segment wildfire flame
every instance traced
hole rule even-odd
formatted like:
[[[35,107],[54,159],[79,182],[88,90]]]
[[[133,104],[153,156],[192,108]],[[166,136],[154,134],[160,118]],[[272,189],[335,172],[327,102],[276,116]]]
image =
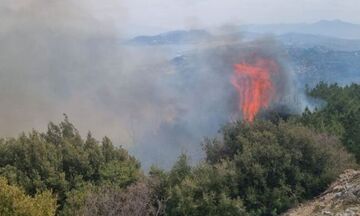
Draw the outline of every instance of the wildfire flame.
[[[277,72],[277,66],[275,62],[271,60],[261,58],[256,60],[254,64],[249,64],[243,63],[234,65],[234,73],[231,77],[231,83],[237,91],[239,100],[239,109],[241,110],[244,120],[248,122],[253,122],[255,117],[260,110],[268,107],[275,94],[274,86],[272,80],[272,74]]]

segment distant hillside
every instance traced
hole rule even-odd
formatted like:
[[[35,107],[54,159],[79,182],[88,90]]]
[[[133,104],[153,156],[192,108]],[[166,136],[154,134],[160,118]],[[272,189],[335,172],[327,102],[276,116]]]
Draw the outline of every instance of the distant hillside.
[[[322,47],[303,48],[295,47],[286,47],[287,56],[289,65],[294,71],[297,76],[300,86],[307,84],[312,87],[321,81],[332,83],[336,82],[340,84],[348,84],[354,82],[360,82],[360,51],[338,51],[329,49]],[[201,53],[197,52],[189,52],[181,56],[175,57],[172,61],[177,71],[178,71],[186,77],[201,69],[197,62],[199,59],[211,57],[211,61],[216,61],[217,52],[222,49],[220,47],[214,51],[213,49],[205,50]]]
[[[356,51],[360,50],[360,40],[348,39],[344,39],[325,36],[297,33],[287,33],[289,34],[285,34],[277,36],[276,39],[284,44],[284,45],[302,48],[323,47],[330,49],[341,51]]]
[[[321,47],[305,48],[297,48],[291,47],[287,49],[287,50],[291,65],[300,79],[301,83],[306,83],[312,86],[321,81],[332,83],[336,82],[341,84],[345,84],[353,82],[360,82],[360,51],[337,51]]]

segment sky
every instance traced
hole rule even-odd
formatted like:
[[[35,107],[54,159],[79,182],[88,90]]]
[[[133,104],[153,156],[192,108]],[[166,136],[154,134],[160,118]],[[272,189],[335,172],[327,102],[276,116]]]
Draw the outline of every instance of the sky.
[[[73,26],[82,26],[82,30],[87,29],[93,29],[94,25],[98,24],[103,30],[106,28],[118,31],[123,35],[145,34],[177,29],[201,28],[206,27],[215,27],[220,25],[237,24],[258,24],[285,23],[314,22],[325,19],[328,20],[337,19],[360,24],[360,17],[359,12],[360,4],[360,0],[237,0],[125,0],[32,0],[1,0],[0,5],[0,30],[7,27],[8,23],[6,20],[15,20],[19,23],[19,19],[28,20],[30,16],[33,22],[34,17],[43,22],[57,22],[64,26],[68,25]],[[87,23],[80,23],[86,19]]]
[[[130,31],[146,31],[151,27],[155,30],[173,29],[182,28],[193,28],[207,26],[211,27],[226,24],[256,24],[310,22],[314,22],[324,19],[330,20],[337,19],[355,23],[360,23],[360,0],[149,0],[145,2],[142,0],[124,0],[124,7],[128,10],[127,23]]]

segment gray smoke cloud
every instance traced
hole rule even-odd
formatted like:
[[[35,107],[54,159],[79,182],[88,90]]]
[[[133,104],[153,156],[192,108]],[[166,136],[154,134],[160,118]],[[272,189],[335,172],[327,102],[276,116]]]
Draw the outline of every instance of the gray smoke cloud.
[[[140,159],[145,167],[154,164],[168,168],[181,152],[186,152],[196,161],[202,156],[200,143],[205,136],[214,136],[223,123],[240,118],[237,106],[237,96],[228,79],[233,71],[233,64],[256,55],[265,55],[275,60],[281,65],[283,74],[277,84],[285,92],[282,98],[294,96],[298,92],[291,84],[292,75],[286,65],[286,54],[282,53],[274,41],[264,40],[248,43],[233,38],[219,37],[215,40],[192,46],[190,51],[175,58],[170,54],[173,48],[164,46],[134,46],[124,45],[122,38],[122,25],[126,20],[126,9],[115,0],[75,0],[53,1],[45,0],[5,0],[0,2],[0,119],[0,136],[13,136],[33,128],[44,130],[48,122],[60,120],[65,112],[84,135],[89,129],[96,136],[110,136],[116,144],[125,146]],[[282,100],[287,104],[292,104],[287,100]]]
[[[224,124],[241,119],[241,112],[238,106],[238,95],[229,81],[234,72],[234,65],[241,63],[254,64],[257,59],[268,59],[276,63],[277,67],[275,74],[272,78],[276,94],[270,105],[269,109],[284,114],[291,114],[300,113],[308,104],[307,99],[301,89],[297,86],[296,77],[288,63],[287,54],[276,41],[268,37],[248,42],[243,41],[240,37],[229,37],[219,36],[193,47],[191,51],[174,58],[171,62],[175,72],[161,82],[161,89],[165,90],[174,103],[174,112],[173,119],[168,122],[161,122],[156,134],[151,135],[147,134],[144,145],[139,145],[137,151],[143,160],[167,165],[169,160],[174,161],[181,150],[185,152],[195,161],[199,160],[202,156],[200,143],[205,136],[213,137]]]

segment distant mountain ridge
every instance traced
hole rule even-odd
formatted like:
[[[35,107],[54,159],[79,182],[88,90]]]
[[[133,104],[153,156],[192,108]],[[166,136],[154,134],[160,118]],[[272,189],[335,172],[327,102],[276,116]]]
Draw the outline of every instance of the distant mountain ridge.
[[[277,24],[255,25],[245,25],[237,26],[240,30],[245,31],[260,33],[269,33],[278,35],[282,34],[293,33],[299,33],[306,34],[319,35],[339,38],[348,39],[360,39],[360,25],[342,21],[340,20],[323,20],[310,24],[306,23],[282,24]]]
[[[176,44],[180,44],[195,43],[199,42],[203,40],[209,39],[213,36],[211,34],[204,30],[191,30],[187,31],[183,30],[180,30],[176,31],[172,31],[152,36],[138,36],[127,42],[131,44],[144,45],[155,45]]]
[[[280,42],[284,45],[290,47],[308,48],[317,47],[324,47],[330,49],[341,51],[356,51],[360,50],[360,40],[350,39],[345,39],[329,37],[325,36],[308,34],[296,33],[281,34],[283,35],[274,36],[274,39]],[[139,36],[132,39],[127,42],[127,44],[132,45],[156,46],[159,45],[194,45],[206,41],[210,41],[216,37],[205,31],[200,32],[193,35],[192,31],[177,31],[158,35],[150,36]],[[253,40],[254,39],[263,37],[263,34],[257,33],[245,32],[247,33],[238,33],[232,34],[233,38],[237,34],[239,38],[245,38]]]
[[[337,20],[333,21],[321,21],[311,24],[286,24],[264,25],[249,25],[226,27],[232,31],[227,31],[220,36],[201,29],[187,31],[183,30],[166,32],[161,34],[148,36],[146,35],[138,36],[126,42],[127,44],[134,45],[147,45],[151,46],[162,45],[183,45],[196,44],[207,41],[216,40],[220,37],[227,36],[236,37],[247,40],[251,40],[269,35],[269,34],[284,45],[304,48],[319,47],[325,47],[331,49],[343,51],[355,51],[360,50],[360,25],[353,24]],[[350,38],[359,38],[357,39],[348,39]]]

